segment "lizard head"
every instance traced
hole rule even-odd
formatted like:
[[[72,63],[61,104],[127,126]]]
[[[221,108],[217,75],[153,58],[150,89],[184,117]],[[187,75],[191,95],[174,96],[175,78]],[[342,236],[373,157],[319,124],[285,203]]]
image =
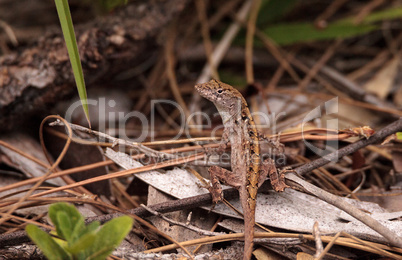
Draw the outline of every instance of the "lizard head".
[[[224,113],[232,115],[238,114],[241,109],[243,104],[247,104],[239,91],[231,86],[222,82],[214,79],[206,83],[198,84],[194,87],[200,95],[214,103],[220,113]]]

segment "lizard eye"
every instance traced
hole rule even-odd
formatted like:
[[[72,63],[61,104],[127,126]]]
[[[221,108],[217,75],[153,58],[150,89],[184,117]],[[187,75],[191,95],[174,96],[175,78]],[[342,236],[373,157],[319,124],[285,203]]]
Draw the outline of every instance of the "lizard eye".
[[[220,94],[223,92],[222,88],[221,90],[220,88],[217,92]]]

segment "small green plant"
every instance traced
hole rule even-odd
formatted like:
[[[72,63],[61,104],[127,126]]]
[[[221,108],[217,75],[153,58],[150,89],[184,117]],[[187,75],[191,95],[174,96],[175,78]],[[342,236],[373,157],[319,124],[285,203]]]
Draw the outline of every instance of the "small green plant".
[[[55,236],[53,237],[36,226],[31,224],[26,226],[26,232],[31,239],[42,251],[45,256],[49,259],[92,259],[96,260],[105,259],[121,242],[131,229],[133,223],[133,219],[127,216],[118,217],[101,226],[98,221],[93,222],[85,226],[84,218],[73,205],[66,203],[57,203],[51,205],[48,214],[56,229]]]

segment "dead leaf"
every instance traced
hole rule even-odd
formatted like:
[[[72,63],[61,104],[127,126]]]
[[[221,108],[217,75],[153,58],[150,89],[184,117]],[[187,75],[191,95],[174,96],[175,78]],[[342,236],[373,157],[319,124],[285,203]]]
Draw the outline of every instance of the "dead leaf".
[[[397,55],[390,61],[370,80],[365,84],[365,89],[369,92],[377,95],[380,99],[384,100],[388,95],[392,88],[398,69],[400,57]]]
[[[257,248],[253,253],[253,254],[257,259],[258,260],[279,260],[283,259],[283,256],[280,255],[265,248]]]
[[[392,160],[395,171],[401,173],[402,171],[402,152],[392,152]]]
[[[394,96],[393,100],[396,105],[396,106],[400,108],[402,105],[402,86],[398,85],[400,86],[398,87]]]
[[[311,255],[303,252],[299,252],[297,255],[297,260],[311,260],[315,259],[314,256]]]
[[[41,177],[47,172],[47,168],[42,166],[23,156],[5,147],[0,146],[0,155],[3,154],[3,157],[0,157],[1,161],[11,167],[19,170],[24,173],[28,177]],[[48,164],[46,158],[38,141],[26,134],[22,133],[14,132],[13,134],[5,135],[1,136],[1,140],[11,145],[21,151],[31,156],[36,158],[42,162]],[[61,178],[55,178],[47,181],[47,182],[58,186],[62,186],[66,184]]]

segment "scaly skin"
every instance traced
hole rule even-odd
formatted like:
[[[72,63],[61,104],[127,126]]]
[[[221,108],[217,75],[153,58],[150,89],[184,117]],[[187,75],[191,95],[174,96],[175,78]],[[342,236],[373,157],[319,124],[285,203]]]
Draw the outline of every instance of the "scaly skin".
[[[260,180],[260,174],[264,175],[262,179],[265,179],[269,171],[273,170],[272,166],[275,167],[271,161],[264,172],[261,171],[260,145],[256,127],[245,100],[239,91],[228,85],[217,80],[211,80],[210,82],[196,85],[195,87],[201,96],[213,102],[217,108],[222,118],[224,126],[224,130],[223,139],[228,139],[231,144],[231,172],[225,169],[215,166],[211,167],[209,170],[213,187],[219,186],[217,194],[212,193],[215,202],[219,201],[222,195],[219,184],[219,180],[239,190],[239,194],[244,216],[245,228],[245,236],[244,259],[250,259],[253,250],[256,198]],[[222,140],[225,145],[227,140]]]

